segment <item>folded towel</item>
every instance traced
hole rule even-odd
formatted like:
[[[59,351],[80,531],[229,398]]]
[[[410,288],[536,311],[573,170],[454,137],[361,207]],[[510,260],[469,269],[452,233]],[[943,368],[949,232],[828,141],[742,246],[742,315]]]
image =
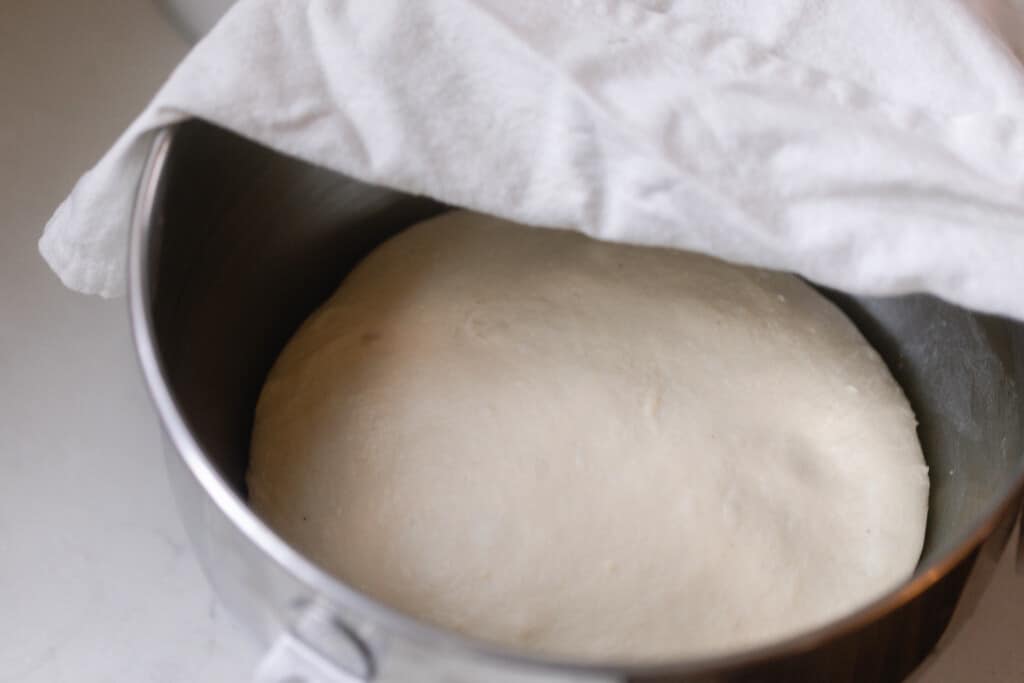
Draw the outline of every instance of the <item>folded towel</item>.
[[[1022,14],[1007,0],[862,0],[858,2],[722,0],[714,3],[676,0],[243,0],[195,47],[132,125],[56,211],[39,243],[43,255],[69,287],[110,297],[124,291],[125,244],[134,190],[154,130],[189,117],[203,118],[270,147],[356,178],[529,224],[581,230],[600,239],[698,250],[737,262],[795,271],[815,281],[855,293],[883,295],[925,290],[968,307],[1024,318],[1024,68],[1018,58]]]

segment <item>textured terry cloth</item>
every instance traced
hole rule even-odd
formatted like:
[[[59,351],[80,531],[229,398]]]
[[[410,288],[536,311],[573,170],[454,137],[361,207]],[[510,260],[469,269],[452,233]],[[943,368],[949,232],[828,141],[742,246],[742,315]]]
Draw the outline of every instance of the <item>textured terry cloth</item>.
[[[863,0],[859,2],[721,0],[714,3],[674,0],[243,0],[195,47],[113,148],[78,183],[46,227],[39,248],[68,287],[113,296],[124,289],[126,237],[135,188],[152,135],[158,128],[193,116],[204,119],[278,150],[367,181],[528,224],[576,229],[602,239],[698,250],[737,262],[795,271],[815,281],[852,292],[879,295],[927,291],[970,307],[1024,318],[1024,72],[1019,59],[1021,13],[1007,0]]]

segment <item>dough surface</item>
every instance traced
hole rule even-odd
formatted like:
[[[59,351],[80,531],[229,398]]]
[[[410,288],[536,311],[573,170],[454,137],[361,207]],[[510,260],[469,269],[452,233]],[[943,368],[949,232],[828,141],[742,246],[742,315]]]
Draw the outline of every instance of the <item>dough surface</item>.
[[[527,228],[467,212],[453,212],[410,228],[373,251],[293,337],[271,371],[256,409],[248,482],[252,506],[292,544],[344,581],[402,611],[466,634],[536,652],[588,660],[648,661],[720,653],[789,636],[847,613],[911,576],[922,548],[929,482],[910,406],[878,355],[839,310],[795,276],[738,267],[695,254],[601,243],[571,232]]]

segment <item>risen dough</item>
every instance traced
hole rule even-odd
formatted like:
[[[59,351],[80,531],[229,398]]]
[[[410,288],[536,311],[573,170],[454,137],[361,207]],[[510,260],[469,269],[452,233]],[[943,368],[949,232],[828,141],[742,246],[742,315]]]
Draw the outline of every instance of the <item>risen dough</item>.
[[[696,254],[604,244],[569,232],[511,226],[492,218],[458,211],[413,227],[373,251],[295,335],[274,366],[257,407],[248,482],[253,506],[274,528],[317,562],[357,588],[405,612],[476,637],[550,654],[586,659],[644,660],[721,652],[787,636],[847,613],[911,575],[925,530],[928,480],[911,409],[878,355],[835,307],[794,276],[732,266]]]

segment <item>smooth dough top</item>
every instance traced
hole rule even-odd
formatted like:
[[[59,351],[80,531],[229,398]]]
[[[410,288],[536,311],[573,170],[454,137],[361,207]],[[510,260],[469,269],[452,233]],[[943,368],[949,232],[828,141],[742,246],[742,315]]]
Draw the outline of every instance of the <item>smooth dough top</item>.
[[[646,661],[720,653],[796,634],[851,611],[912,575],[923,544],[929,481],[910,406],[878,355],[840,311],[805,283],[790,275],[739,267],[691,253],[607,244],[570,232],[528,228],[467,212],[452,212],[410,228],[373,251],[299,330],[272,368],[256,410],[248,483],[253,507],[290,542],[340,579],[404,612],[472,636],[540,653],[584,660]]]

